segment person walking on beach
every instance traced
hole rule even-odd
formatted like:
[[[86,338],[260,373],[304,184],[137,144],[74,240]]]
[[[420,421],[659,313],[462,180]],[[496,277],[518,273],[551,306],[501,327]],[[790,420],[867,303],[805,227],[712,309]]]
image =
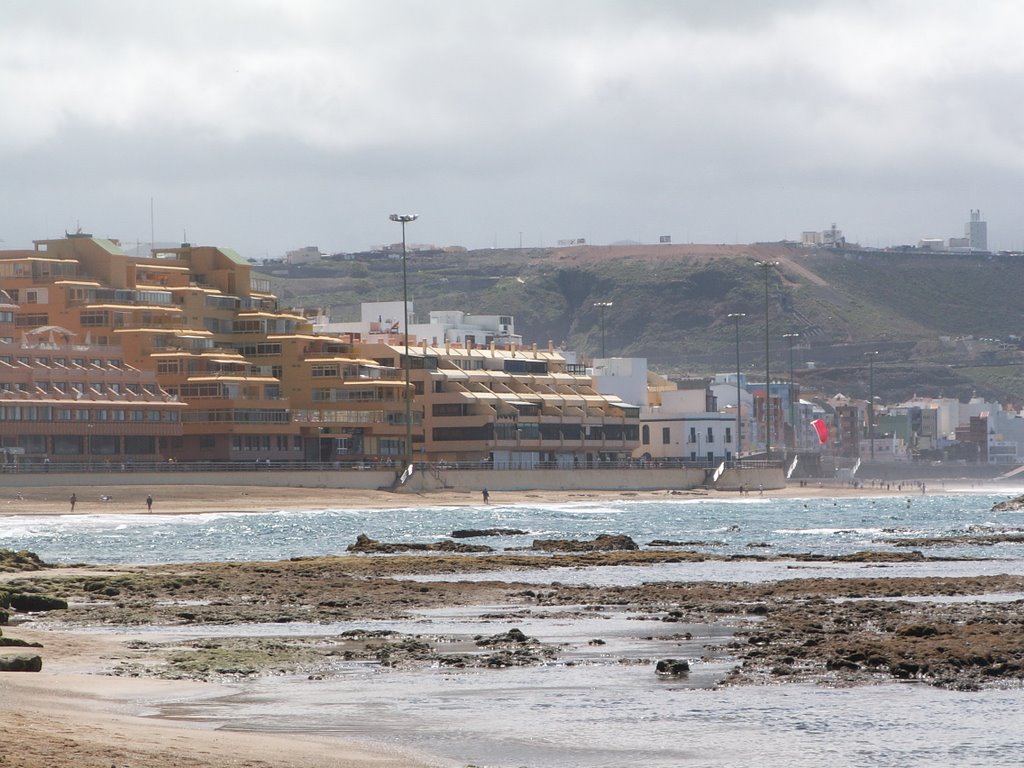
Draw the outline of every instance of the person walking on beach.
[[[485,487],[482,491],[482,498],[484,503],[489,503],[489,493],[488,491]]]
[[[152,509],[153,499],[151,495],[147,495],[146,502],[147,507],[147,511],[151,513]]]
[[[70,510],[73,514],[75,507],[77,501],[77,497],[75,493],[72,493],[69,498]]]

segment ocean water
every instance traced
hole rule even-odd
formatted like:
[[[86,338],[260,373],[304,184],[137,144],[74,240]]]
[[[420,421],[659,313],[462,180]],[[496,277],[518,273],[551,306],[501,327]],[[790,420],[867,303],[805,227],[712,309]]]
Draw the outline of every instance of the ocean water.
[[[260,513],[168,515],[0,516],[0,547],[31,550],[52,563],[142,564],[228,560],[269,560],[312,555],[343,554],[360,533],[388,542],[429,542],[447,538],[453,530],[465,528],[509,528],[527,531],[524,535],[470,540],[502,550],[525,547],[538,538],[590,539],[601,533],[630,535],[641,547],[657,539],[682,542],[685,549],[726,555],[833,554],[865,550],[905,551],[882,539],[947,536],[965,533],[1024,532],[1024,512],[992,513],[993,504],[1017,493],[1011,490],[993,494],[941,494],[823,499],[781,499],[754,495],[726,501],[686,497],[657,500],[577,501],[555,504],[532,503],[528,498],[505,504],[493,497],[490,505],[449,507],[406,507],[394,509],[315,509]],[[1024,559],[1024,542],[991,546],[965,545],[927,548],[926,554],[947,557]]]
[[[435,754],[437,766],[581,768],[704,766],[1014,766],[1022,764],[1024,732],[1019,726],[1024,694],[1021,688],[970,693],[942,691],[918,684],[888,684],[842,689],[799,684],[717,689],[716,683],[732,665],[724,647],[730,631],[721,625],[668,625],[608,611],[583,619],[539,614],[503,618],[497,606],[493,611],[453,609],[420,612],[408,621],[216,627],[95,628],[96,632],[176,638],[222,634],[329,635],[355,628],[390,628],[412,633],[472,636],[502,632],[513,626],[561,649],[557,662],[537,667],[501,670],[396,670],[340,661],[335,675],[320,680],[297,676],[268,677],[224,686],[222,695],[200,701],[150,702],[154,714],[215,727],[340,737]],[[521,528],[526,535],[480,540],[502,550],[525,546],[534,538],[590,538],[601,533],[627,533],[643,546],[655,538],[686,542],[685,548],[723,554],[843,553],[859,550],[903,550],[881,539],[1024,531],[1024,513],[992,513],[992,505],[1020,491],[802,500],[753,496],[724,501],[683,498],[535,504],[528,500],[474,507],[379,510],[310,510],[275,513],[166,516],[0,517],[0,547],[33,550],[49,562],[117,564],[262,559],[342,553],[360,532],[385,541],[432,541],[458,528]],[[518,581],[613,584],[699,579],[756,581],[827,575],[955,575],[1024,572],[1024,544],[923,547],[925,555],[956,559],[900,564],[717,561],[665,564],[652,567],[566,568],[514,574]],[[670,656],[690,659],[692,671],[686,680],[666,681],[654,675],[652,661]],[[667,636],[690,630],[689,642]]]

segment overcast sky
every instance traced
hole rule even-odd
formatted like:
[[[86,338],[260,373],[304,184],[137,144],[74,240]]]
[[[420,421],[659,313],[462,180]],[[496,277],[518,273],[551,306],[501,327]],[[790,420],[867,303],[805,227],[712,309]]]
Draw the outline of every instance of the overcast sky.
[[[18,248],[77,229],[131,243],[180,240],[231,247],[259,259],[309,244],[328,252],[359,250],[401,238],[391,212],[418,212],[408,240],[473,247],[553,245],[558,239],[583,237],[600,244],[626,240],[713,243],[792,239],[835,222],[849,238],[873,247],[962,234],[971,209],[982,209],[992,249],[1024,249],[1024,98],[1024,4],[1016,0],[788,0],[622,0],[105,0],[0,0],[0,248]]]

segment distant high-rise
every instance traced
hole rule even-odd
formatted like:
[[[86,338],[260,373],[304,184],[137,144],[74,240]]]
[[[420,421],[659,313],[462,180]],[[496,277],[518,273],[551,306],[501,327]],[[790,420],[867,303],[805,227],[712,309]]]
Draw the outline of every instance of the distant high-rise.
[[[972,209],[970,212],[970,220],[965,226],[965,234],[971,249],[975,251],[987,251],[987,222],[981,220],[981,211]]]

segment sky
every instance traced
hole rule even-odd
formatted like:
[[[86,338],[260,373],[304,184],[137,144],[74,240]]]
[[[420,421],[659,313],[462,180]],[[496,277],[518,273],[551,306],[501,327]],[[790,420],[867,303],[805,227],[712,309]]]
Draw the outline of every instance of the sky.
[[[850,240],[873,248],[962,235],[971,209],[981,209],[992,249],[1024,250],[1024,218],[1016,214],[1024,187],[1023,2],[1009,0],[427,0],[0,0],[0,248],[11,249],[78,230],[135,243],[183,241],[230,247],[249,258],[281,257],[287,250],[313,245],[328,253],[363,250],[402,239],[390,213],[418,213],[406,232],[409,242],[477,248],[550,246],[572,237],[603,245],[623,241],[729,243],[799,239],[801,232],[837,225]]]

